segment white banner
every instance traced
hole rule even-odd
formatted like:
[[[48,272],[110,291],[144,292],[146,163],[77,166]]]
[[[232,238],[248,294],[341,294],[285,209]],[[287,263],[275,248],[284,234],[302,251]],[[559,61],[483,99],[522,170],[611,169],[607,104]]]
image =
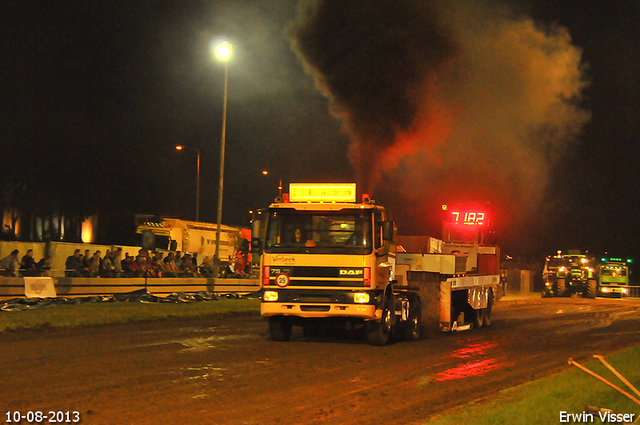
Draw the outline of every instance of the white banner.
[[[24,277],[25,289],[25,296],[28,298],[40,298],[57,297],[57,296],[52,277]]]

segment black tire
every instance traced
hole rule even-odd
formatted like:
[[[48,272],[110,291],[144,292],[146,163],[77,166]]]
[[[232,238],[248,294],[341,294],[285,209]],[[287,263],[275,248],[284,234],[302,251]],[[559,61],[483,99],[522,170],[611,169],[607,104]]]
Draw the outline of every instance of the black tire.
[[[481,308],[482,309],[473,309],[474,328],[479,328],[483,326],[485,317],[485,309]]]
[[[393,301],[392,297],[386,297],[382,311],[382,316],[379,322],[371,320],[366,323],[366,329],[367,339],[370,345],[379,346],[383,346],[388,343],[392,329],[392,315],[395,314],[393,310]]]
[[[491,325],[491,317],[493,301],[494,297],[493,298],[493,293],[491,290],[489,297],[488,296],[487,306],[485,310],[485,312],[483,326],[486,327]]]
[[[420,297],[416,295],[409,298],[410,303],[409,310],[409,315],[406,326],[405,331],[405,339],[408,341],[416,341],[420,339],[421,327],[421,302]]]
[[[555,284],[553,285],[554,291],[554,296],[557,297],[563,297],[565,296],[567,291],[566,285],[566,281],[563,277],[563,279],[557,279]]]
[[[597,289],[597,283],[595,279],[590,279],[587,281],[587,285],[585,290],[583,293],[583,297],[586,298],[596,299]]]
[[[288,341],[290,338],[292,330],[292,322],[291,318],[284,316],[269,316],[269,330],[272,341]]]

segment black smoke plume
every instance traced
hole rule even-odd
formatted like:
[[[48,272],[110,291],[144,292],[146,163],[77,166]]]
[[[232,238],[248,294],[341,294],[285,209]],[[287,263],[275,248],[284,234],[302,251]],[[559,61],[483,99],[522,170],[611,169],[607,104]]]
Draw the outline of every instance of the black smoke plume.
[[[568,30],[557,26],[544,26],[496,1],[470,0],[319,0],[301,3],[297,19],[290,28],[293,46],[322,93],[330,99],[331,112],[341,120],[352,140],[351,159],[358,173],[358,184],[369,192],[374,186],[389,193],[392,186],[406,199],[428,200],[433,203],[460,202],[491,202],[512,217],[534,210],[543,196],[549,174],[588,120],[589,114],[579,106],[582,91],[586,85],[582,72],[581,51],[572,44]]]

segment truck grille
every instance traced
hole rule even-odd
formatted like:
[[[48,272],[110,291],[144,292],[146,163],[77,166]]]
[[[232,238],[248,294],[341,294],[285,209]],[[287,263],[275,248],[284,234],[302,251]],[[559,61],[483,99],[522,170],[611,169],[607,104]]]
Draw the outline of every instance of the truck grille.
[[[309,303],[328,303],[332,302],[332,297],[328,296],[301,296],[300,298],[300,302]]]
[[[303,305],[301,306],[300,307],[301,311],[314,311],[325,312],[330,310],[330,306],[321,306],[307,305]]]

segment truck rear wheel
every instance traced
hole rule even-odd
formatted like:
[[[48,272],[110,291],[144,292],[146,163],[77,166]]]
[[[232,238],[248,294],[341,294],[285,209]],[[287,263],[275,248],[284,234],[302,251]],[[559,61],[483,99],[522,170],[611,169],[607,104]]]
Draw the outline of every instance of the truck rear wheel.
[[[420,336],[421,328],[421,302],[420,297],[416,295],[409,298],[410,303],[409,308],[410,309],[407,324],[405,331],[405,339],[409,341],[415,341],[419,340]]]
[[[583,297],[588,298],[594,299],[596,298],[597,288],[597,283],[595,279],[589,279],[587,282],[586,288],[584,292],[583,293]]]
[[[557,297],[562,297],[566,295],[566,283],[565,279],[557,279],[554,285],[553,286],[554,292],[554,296]]]
[[[493,293],[491,290],[487,302],[487,306],[485,309],[484,321],[483,326],[487,327],[491,325],[491,316],[493,300]]]
[[[483,326],[485,317],[485,309],[481,308],[481,309],[473,309],[474,328],[479,328]]]
[[[393,309],[393,300],[386,296],[382,312],[382,316],[380,322],[371,320],[366,323],[366,333],[369,344],[377,346],[385,346],[389,340],[390,334],[391,334]]]
[[[291,317],[281,316],[269,316],[269,328],[271,339],[274,341],[288,341],[291,335],[293,323]]]

